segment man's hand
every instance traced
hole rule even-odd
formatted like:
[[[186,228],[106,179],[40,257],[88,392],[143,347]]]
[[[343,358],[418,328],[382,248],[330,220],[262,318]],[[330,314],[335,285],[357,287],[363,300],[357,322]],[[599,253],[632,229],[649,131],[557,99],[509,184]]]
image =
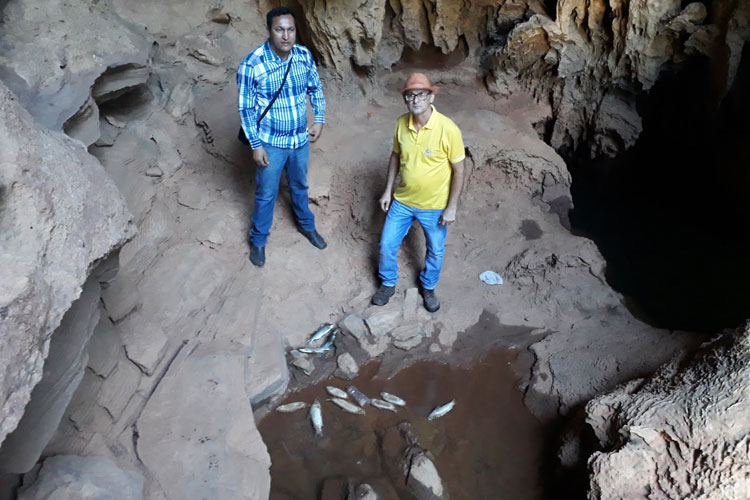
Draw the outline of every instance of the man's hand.
[[[321,123],[314,123],[309,129],[309,141],[311,142],[315,142],[319,139],[321,134],[322,134],[323,124]]]
[[[440,225],[444,225],[446,226],[454,222],[456,218],[456,208],[446,208],[440,217],[439,222]]]
[[[381,208],[384,212],[388,212],[391,202],[391,195],[390,191],[385,191],[379,200],[379,203]]]
[[[257,166],[264,167],[268,165],[268,156],[264,148],[260,146],[260,148],[252,150],[253,159]]]

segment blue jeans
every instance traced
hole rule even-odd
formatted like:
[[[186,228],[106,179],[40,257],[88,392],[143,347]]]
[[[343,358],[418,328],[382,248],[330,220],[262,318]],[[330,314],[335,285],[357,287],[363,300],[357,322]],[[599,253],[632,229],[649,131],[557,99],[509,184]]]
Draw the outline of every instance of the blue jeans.
[[[252,226],[249,234],[251,242],[256,246],[265,246],[272,224],[274,208],[278,192],[282,169],[286,166],[286,176],[289,187],[295,218],[298,226],[307,232],[315,229],[314,215],[309,208],[307,178],[307,163],[309,155],[309,142],[304,145],[295,149],[278,148],[263,143],[263,147],[268,155],[268,165],[264,167],[256,166],[256,187],[254,209],[252,216]]]
[[[387,214],[380,243],[379,276],[383,285],[388,286],[395,286],[398,279],[398,268],[397,255],[399,247],[415,219],[419,222],[424,232],[426,243],[425,267],[420,274],[420,281],[424,289],[434,289],[438,282],[444,254],[444,246],[447,234],[447,226],[438,223],[443,210],[428,210],[412,208],[393,199]]]

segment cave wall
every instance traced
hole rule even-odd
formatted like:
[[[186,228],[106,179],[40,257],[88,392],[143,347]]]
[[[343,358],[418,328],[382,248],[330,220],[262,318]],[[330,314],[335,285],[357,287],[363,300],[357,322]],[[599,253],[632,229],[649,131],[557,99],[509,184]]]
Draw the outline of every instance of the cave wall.
[[[2,177],[0,214],[3,230],[0,236],[3,251],[0,255],[0,281],[2,285],[0,335],[0,402],[0,443],[18,424],[34,387],[40,381],[52,334],[73,302],[81,295],[83,286],[95,264],[124,244],[135,232],[131,217],[119,192],[99,164],[86,151],[82,144],[61,134],[41,129],[6,86],[0,84],[0,147],[3,151],[0,166]]]
[[[114,2],[94,8],[82,2],[48,3],[45,13],[20,1],[5,2],[0,40],[0,77],[16,95],[4,90],[0,141],[10,160],[4,163],[0,215],[12,230],[3,233],[14,253],[1,256],[19,265],[5,265],[2,339],[8,339],[0,385],[7,402],[0,417],[0,439],[18,425],[32,387],[39,381],[51,334],[88,280],[99,287],[93,265],[133,235],[129,214],[111,180],[79,143],[45,130],[63,131],[99,148],[111,147],[115,154],[99,154],[144,231],[138,242],[125,249],[123,278],[104,291],[101,310],[87,309],[87,325],[101,313],[100,333],[113,330],[105,350],[118,360],[88,362],[98,368],[65,423],[69,426],[115,421],[125,441],[149,394],[175,359],[169,388],[202,381],[189,378],[191,364],[203,363],[217,352],[230,352],[232,381],[244,374],[247,351],[234,345],[189,351],[166,342],[174,332],[212,336],[239,324],[250,330],[250,321],[242,314],[230,317],[222,296],[242,288],[240,281],[223,282],[241,271],[208,252],[222,244],[221,230],[242,231],[242,222],[207,220],[195,238],[180,241],[178,216],[214,203],[194,179],[216,180],[190,157],[203,147],[213,157],[232,164],[236,129],[234,99],[219,100],[220,92],[231,93],[235,62],[265,37],[261,13],[273,4],[228,1],[210,8],[195,0],[177,3]],[[470,82],[503,96],[527,91],[553,106],[545,137],[561,152],[611,156],[634,144],[643,124],[634,97],[652,88],[659,74],[688,58],[714,54],[718,99],[739,67],[737,52],[747,40],[747,7],[738,2],[714,3],[710,12],[695,3],[682,7],[681,2],[558,2],[556,14],[537,1],[510,0],[505,2],[381,1],[355,7],[336,2],[301,0],[292,6],[302,12],[303,33],[317,57],[328,88],[368,94],[382,80],[413,68],[426,68],[437,83]],[[158,424],[165,407],[176,420],[188,413],[168,390],[160,390],[147,408],[141,430],[155,439],[140,444],[145,460],[157,468],[163,461]],[[248,394],[257,403],[284,389],[289,374],[254,355]],[[547,254],[529,252],[513,262],[510,272],[520,282],[536,283],[535,273],[547,274]],[[238,454],[261,479],[269,463],[256,433],[251,435],[256,449]],[[550,414],[586,399],[606,385],[602,380],[579,395],[564,387]],[[25,64],[40,47],[22,43],[39,24],[38,39],[49,42],[48,66]],[[81,409],[95,386],[110,398],[99,420]],[[576,247],[563,262],[566,275],[574,282],[578,273],[580,249]],[[182,292],[165,305],[157,299],[164,284]],[[106,451],[101,434],[94,434],[81,450]],[[208,310],[203,334],[192,312]],[[137,161],[127,170],[119,161],[138,150]],[[535,351],[559,352],[552,337]],[[132,106],[133,112],[99,113],[114,102],[113,108]],[[160,109],[141,123],[126,125],[152,112],[142,109],[151,104]],[[138,388],[138,394],[123,405],[119,393]],[[253,409],[237,399],[234,414],[247,414]],[[71,366],[86,365],[84,352],[76,352]],[[534,297],[532,305],[552,307],[547,297]],[[33,456],[47,435],[42,433],[27,456]],[[116,449],[137,456],[133,442]],[[179,472],[163,476],[172,489],[185,486],[169,483]],[[567,188],[567,181],[549,179],[553,187]],[[599,262],[594,246],[589,244],[590,262]],[[93,333],[89,327],[78,330],[83,340]],[[72,31],[88,36],[67,42]],[[168,258],[183,263],[177,273]],[[576,364],[561,355],[558,365]],[[547,387],[568,382],[550,378]],[[36,216],[33,233],[24,228]],[[174,274],[193,276],[187,284]],[[17,100],[30,111],[33,119],[19,108]],[[210,367],[223,374],[221,362]],[[622,371],[615,363],[604,370]],[[526,165],[531,159],[508,162]],[[590,280],[603,282],[597,273]]]
[[[658,371],[652,378],[633,380],[611,393],[596,398],[586,405],[587,422],[596,435],[600,449],[589,458],[588,464],[591,474],[589,500],[664,498],[689,498],[697,500],[746,498],[750,489],[750,373],[750,324],[733,331],[729,331],[708,343],[689,356],[676,358]]]

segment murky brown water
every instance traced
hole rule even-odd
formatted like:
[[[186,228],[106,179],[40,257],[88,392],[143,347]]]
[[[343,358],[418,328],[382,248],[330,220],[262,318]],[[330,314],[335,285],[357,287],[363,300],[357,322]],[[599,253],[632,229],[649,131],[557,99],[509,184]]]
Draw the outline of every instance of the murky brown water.
[[[281,403],[319,400],[323,409],[324,437],[315,439],[306,408],[292,414],[270,413],[257,425],[271,454],[272,499],[318,499],[326,479],[346,478],[392,485],[392,498],[404,498],[404,478],[393,474],[394,468],[381,446],[387,430],[405,421],[410,422],[422,448],[429,450],[435,457],[435,463],[452,499],[496,499],[533,500],[543,498],[541,466],[545,432],[539,422],[524,407],[521,394],[516,387],[518,378],[511,368],[517,351],[497,348],[487,353],[478,363],[466,368],[431,362],[417,362],[387,380],[377,377],[378,363],[373,362],[363,368],[358,378],[351,382],[333,379],[288,395]],[[398,395],[409,403],[395,414],[368,406],[365,417],[346,413],[329,401],[324,385],[333,385],[344,389],[352,383],[368,396],[375,397],[383,390]],[[425,418],[433,408],[452,399],[457,400],[454,410],[440,419],[429,421]]]

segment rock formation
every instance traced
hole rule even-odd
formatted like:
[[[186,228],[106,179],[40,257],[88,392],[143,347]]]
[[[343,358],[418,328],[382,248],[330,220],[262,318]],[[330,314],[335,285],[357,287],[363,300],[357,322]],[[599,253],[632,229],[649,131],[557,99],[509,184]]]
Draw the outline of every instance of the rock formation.
[[[733,76],[748,29],[746,4],[714,5],[710,13],[700,4],[559,1],[555,17],[538,1],[472,2],[381,0],[354,7],[340,2],[298,1],[300,32],[318,59],[329,103],[325,134],[311,149],[310,194],[320,230],[331,242],[325,253],[312,248],[293,230],[294,221],[280,196],[266,267],[261,272],[248,264],[246,237],[254,182],[247,150],[236,141],[237,120],[234,75],[238,61],[266,37],[262,12],[279,2],[230,0],[208,6],[203,2],[102,1],[97,3],[11,0],[3,4],[0,59],[0,83],[0,215],[2,223],[0,330],[0,441],[17,427],[0,449],[0,472],[26,472],[42,454],[106,457],[123,470],[140,470],[146,499],[186,498],[198,490],[210,496],[215,489],[231,488],[232,499],[268,497],[268,454],[255,428],[252,412],[285,392],[290,379],[284,350],[301,344],[319,324],[338,321],[370,357],[396,346],[400,354],[421,344],[448,356],[459,337],[486,313],[545,337],[530,348],[535,358],[526,390],[526,403],[540,417],[551,420],[622,382],[648,373],[695,340],[688,333],[659,331],[635,320],[604,279],[604,263],[594,244],[567,231],[571,178],[560,155],[584,148],[594,154],[616,154],[633,143],[642,127],[634,101],[666,69],[683,60],[724,47],[725,79]],[[382,216],[374,201],[383,185],[394,120],[404,110],[395,89],[411,69],[425,70],[442,87],[435,104],[461,126],[467,150],[467,179],[459,223],[451,230],[440,293],[445,305],[436,316],[423,313],[414,285],[421,262],[421,234],[410,234],[403,251],[401,288],[391,310],[367,311]],[[488,268],[504,275],[505,285],[489,288],[477,279]],[[311,360],[297,358],[297,366],[312,373]],[[178,463],[170,458],[176,449],[186,461]],[[551,146],[538,139],[543,128]],[[131,237],[116,259],[112,253]]]
[[[0,334],[0,402],[0,442],[18,425],[33,388],[42,378],[42,368],[49,349],[52,332],[61,324],[64,314],[82,294],[83,286],[95,266],[133,236],[135,227],[129,222],[131,217],[117,189],[101,167],[79,143],[59,133],[40,129],[4,85],[0,84],[0,145],[3,153],[0,163],[2,202],[0,207],[3,225],[0,269],[2,288]],[[96,305],[99,296],[98,283],[92,283],[94,288],[86,306],[89,310],[71,327],[86,339],[95,323]],[[71,352],[68,362],[79,367],[67,376],[68,387],[60,380],[54,381],[61,386],[48,388],[54,393],[73,392],[84,366],[80,358],[85,339],[77,352]],[[58,418],[68,401],[63,397],[54,408]],[[51,422],[52,431],[58,422]]]
[[[62,455],[46,459],[35,473],[36,477],[31,483],[31,477],[26,477],[30,484],[25,484],[19,491],[18,500],[37,500],[53,498],[60,500],[142,500],[143,478],[138,472],[121,469],[108,459],[89,457],[67,456]]]
[[[595,399],[586,405],[587,422],[593,429],[603,450],[593,454],[589,461],[591,484],[589,499],[689,498],[698,500],[747,498],[750,488],[750,336],[750,324],[733,332],[729,332],[704,345],[688,358],[677,358],[662,368],[652,378],[632,381],[613,392]]]

